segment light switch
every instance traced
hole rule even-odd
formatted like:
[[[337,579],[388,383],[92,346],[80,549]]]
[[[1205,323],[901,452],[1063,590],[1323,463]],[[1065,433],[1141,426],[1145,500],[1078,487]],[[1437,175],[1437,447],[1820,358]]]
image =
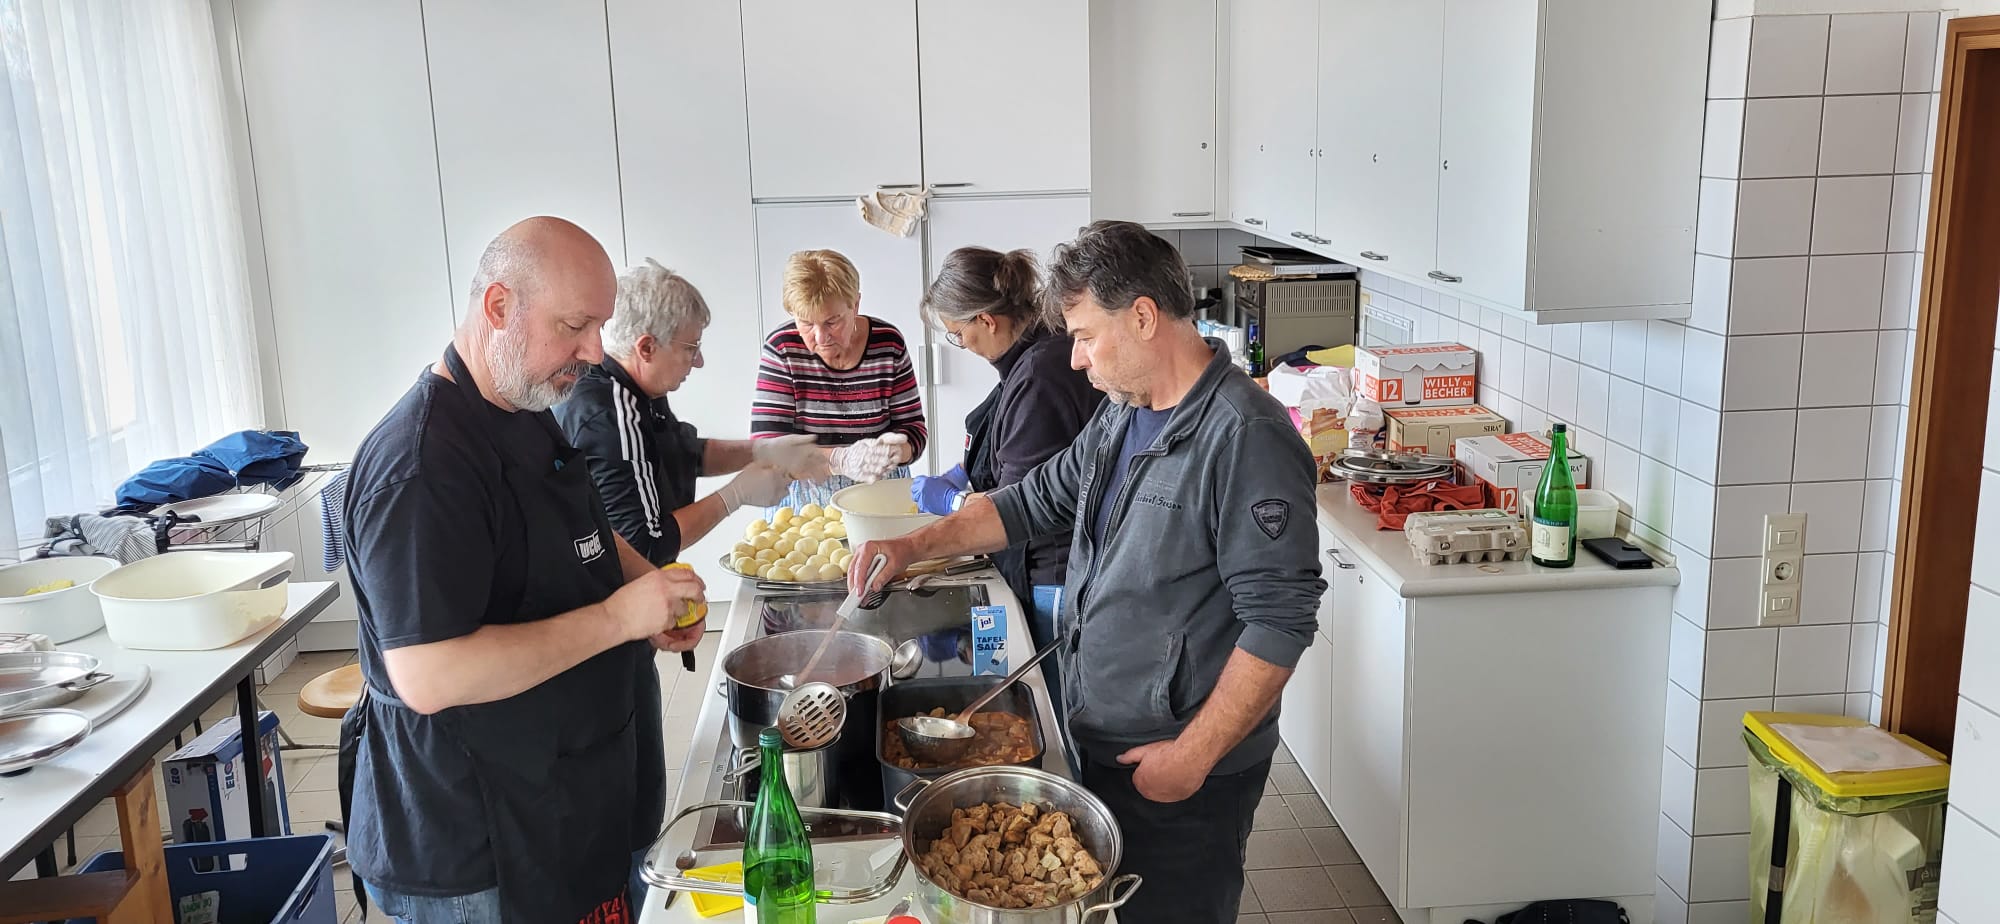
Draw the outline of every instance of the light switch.
[[[1767,553],[1804,553],[1806,518],[1804,514],[1767,514],[1764,519],[1764,537],[1763,550]]]
[[[1797,594],[1789,590],[1767,588],[1762,592],[1763,606],[1759,615],[1759,626],[1796,625],[1799,621],[1798,602],[1799,598]]]
[[[1764,533],[1759,620],[1759,626],[1795,625],[1799,622],[1804,572],[1805,516],[1801,514],[1769,514],[1764,517]]]

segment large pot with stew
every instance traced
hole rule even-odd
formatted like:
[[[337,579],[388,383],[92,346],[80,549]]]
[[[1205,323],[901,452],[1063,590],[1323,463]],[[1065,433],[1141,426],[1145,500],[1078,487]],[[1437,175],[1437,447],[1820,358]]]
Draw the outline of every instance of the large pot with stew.
[[[1122,836],[1107,805],[1077,783],[1037,769],[991,765],[957,771],[935,780],[916,779],[893,800],[904,816],[902,850],[919,880],[919,896],[934,924],[1080,924],[1102,920],[1125,903],[1142,882],[1140,875],[1116,873],[1122,854]]]

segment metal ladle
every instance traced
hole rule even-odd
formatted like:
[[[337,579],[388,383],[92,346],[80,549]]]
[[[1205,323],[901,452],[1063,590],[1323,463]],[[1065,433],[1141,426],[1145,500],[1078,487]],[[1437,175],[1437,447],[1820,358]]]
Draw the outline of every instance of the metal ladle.
[[[897,722],[897,732],[911,755],[919,760],[938,765],[950,764],[961,756],[970,745],[976,733],[969,723],[969,718],[1022,678],[1059,647],[1059,641],[1043,648],[1026,662],[1006,676],[1000,683],[975,700],[953,718],[947,718],[923,715],[902,717]]]

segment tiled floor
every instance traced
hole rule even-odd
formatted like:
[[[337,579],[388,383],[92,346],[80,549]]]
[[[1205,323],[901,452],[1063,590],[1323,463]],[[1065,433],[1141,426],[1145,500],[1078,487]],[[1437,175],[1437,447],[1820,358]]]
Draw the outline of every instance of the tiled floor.
[[[1247,879],[1238,924],[1397,924],[1383,895],[1288,752],[1281,748],[1257,815],[1248,848]],[[292,827],[295,832],[318,831],[325,820],[339,817],[335,761],[331,751],[295,750],[283,754]],[[307,653],[261,691],[262,705],[278,715],[282,725],[300,744],[334,744],[339,722],[307,716],[297,710],[297,693],[311,678],[352,661],[351,653]],[[659,661],[666,703],[662,723],[671,769],[684,762],[698,712],[709,695],[706,670],[691,674],[682,669],[677,655],[663,655]],[[87,814],[77,827],[79,862],[101,851],[119,849],[115,816],[108,802]],[[345,867],[336,870],[336,896],[342,924],[363,924]],[[696,655],[703,668],[712,663],[720,633],[710,632]],[[204,713],[204,724],[234,712],[234,697],[218,702]],[[669,771],[669,789],[677,785],[678,769]],[[385,921],[377,912],[369,914],[367,922]]]

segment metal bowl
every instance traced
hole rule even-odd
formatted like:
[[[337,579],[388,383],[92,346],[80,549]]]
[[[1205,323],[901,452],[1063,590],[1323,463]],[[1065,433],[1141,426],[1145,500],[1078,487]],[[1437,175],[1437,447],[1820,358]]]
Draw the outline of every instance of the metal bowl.
[[[917,779],[895,797],[895,804],[903,813],[903,850],[910,869],[916,872],[920,885],[919,893],[932,921],[960,924],[1080,924],[1122,906],[1143,880],[1136,874],[1117,875],[1122,855],[1122,834],[1108,807],[1079,783],[1028,767],[994,766],[958,770],[935,780]],[[1096,857],[1105,874],[1101,885],[1083,896],[1045,909],[1003,909],[956,896],[926,876],[917,862],[923,847],[949,826],[953,809],[995,802],[1034,802],[1042,811],[1056,810],[1069,814],[1080,842]]]
[[[75,699],[91,687],[111,678],[110,674],[98,670],[100,662],[97,657],[83,653],[54,651],[0,652],[0,714],[57,706]]]
[[[14,775],[61,755],[81,742],[91,730],[91,721],[83,713],[64,709],[26,711],[0,716],[0,775]]]

